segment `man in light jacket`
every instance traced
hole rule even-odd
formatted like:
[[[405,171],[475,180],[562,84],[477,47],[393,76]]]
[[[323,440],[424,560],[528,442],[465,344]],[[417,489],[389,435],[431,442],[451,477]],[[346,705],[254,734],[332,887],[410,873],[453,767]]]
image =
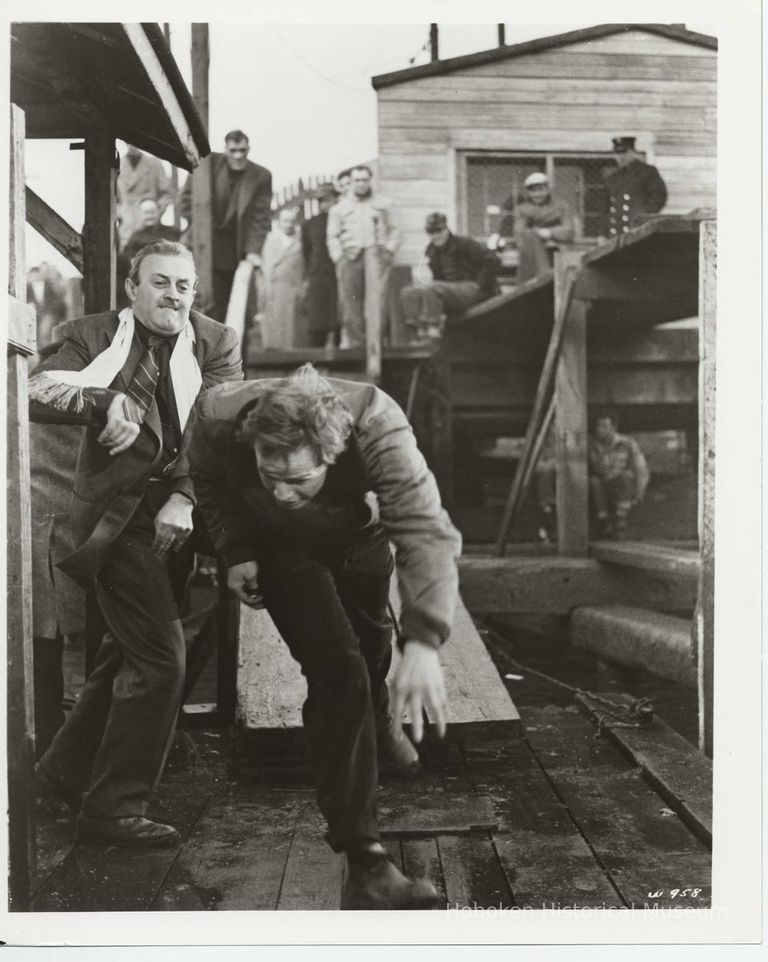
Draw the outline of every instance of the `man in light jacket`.
[[[398,233],[393,223],[390,202],[373,191],[371,186],[372,172],[366,165],[352,168],[350,189],[329,211],[327,231],[327,243],[330,256],[336,266],[342,314],[340,347],[356,347],[365,344],[366,325],[381,322],[391,262],[398,245]]]

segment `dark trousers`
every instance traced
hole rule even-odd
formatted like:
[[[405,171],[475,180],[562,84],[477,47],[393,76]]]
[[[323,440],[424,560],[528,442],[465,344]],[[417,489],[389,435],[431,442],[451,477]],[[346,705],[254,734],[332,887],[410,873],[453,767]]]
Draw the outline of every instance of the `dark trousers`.
[[[636,496],[637,486],[635,475],[629,471],[624,471],[609,479],[605,479],[594,475],[589,476],[589,489],[598,518],[607,518],[611,512],[615,512],[618,516],[626,517]]]
[[[469,307],[481,301],[482,295],[478,284],[472,281],[433,281],[426,284],[416,284],[407,286],[401,290],[400,297],[406,324],[418,328],[424,326],[442,326],[444,314],[460,314]]]
[[[93,669],[72,711],[40,762],[47,772],[78,791],[88,791],[82,810],[88,814],[115,817],[145,815],[150,796],[159,780],[173,735],[183,689],[186,651],[178,607],[190,559],[187,548],[161,562],[152,551],[156,506],[146,496],[114,547],[97,580],[96,600],[108,629],[96,655]]]
[[[392,625],[387,606],[393,563],[387,539],[379,534],[363,544],[346,549],[283,552],[259,559],[259,584],[266,607],[307,680],[307,698],[303,708],[303,719],[317,791],[318,804],[328,823],[328,842],[336,852],[379,840],[376,815],[377,762],[376,757],[376,731],[388,723],[389,709],[386,677],[390,666]]]

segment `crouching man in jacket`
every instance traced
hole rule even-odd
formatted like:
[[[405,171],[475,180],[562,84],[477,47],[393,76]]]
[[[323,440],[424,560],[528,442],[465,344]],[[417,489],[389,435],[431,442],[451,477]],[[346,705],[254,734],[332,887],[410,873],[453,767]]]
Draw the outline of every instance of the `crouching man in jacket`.
[[[342,907],[368,909],[425,908],[437,902],[431,881],[406,879],[389,860],[379,840],[375,800],[379,762],[405,770],[418,766],[418,754],[400,726],[407,707],[417,744],[422,736],[422,709],[431,710],[440,736],[445,731],[445,688],[437,650],[449,633],[456,601],[460,537],[441,505],[436,483],[418,449],[406,417],[392,399],[372,385],[324,379],[308,364],[287,379],[255,381],[212,389],[197,404],[188,455],[200,509],[220,556],[229,567],[228,584],[244,604],[265,606],[307,680],[308,694],[302,711],[320,808],[327,821],[329,845],[347,856],[349,868]],[[390,668],[392,627],[387,608],[393,561],[388,542],[395,542],[402,611],[403,656],[394,682],[391,708],[385,679]]]

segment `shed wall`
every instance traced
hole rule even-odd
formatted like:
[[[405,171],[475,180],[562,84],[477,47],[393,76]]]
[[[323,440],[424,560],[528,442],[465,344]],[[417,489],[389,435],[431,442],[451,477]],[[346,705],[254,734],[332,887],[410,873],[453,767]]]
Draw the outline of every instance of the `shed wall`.
[[[684,213],[696,207],[716,206],[716,148],[717,52],[679,41],[635,31],[468,68],[443,75],[412,80],[378,90],[379,190],[393,200],[403,235],[397,262],[412,265],[418,263],[424,248],[423,220],[431,210],[445,210],[454,229],[460,228],[459,181],[462,151],[609,152],[611,135],[633,133],[650,161],[656,164],[667,184],[670,196],[664,213]]]

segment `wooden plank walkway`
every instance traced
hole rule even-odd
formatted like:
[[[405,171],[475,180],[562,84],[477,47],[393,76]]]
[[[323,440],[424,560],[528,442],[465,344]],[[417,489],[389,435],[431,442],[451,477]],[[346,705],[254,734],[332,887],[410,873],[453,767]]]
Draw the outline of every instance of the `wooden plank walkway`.
[[[422,750],[423,773],[385,782],[380,789],[381,824],[388,848],[407,872],[429,874],[450,907],[709,907],[710,894],[710,852],[645,778],[644,770],[626,758],[573,707],[549,706],[524,710],[525,736],[508,720],[453,725],[443,743],[429,734]],[[33,911],[192,911],[336,909],[340,903],[345,862],[325,845],[300,734],[294,730],[257,732],[246,750],[226,733],[194,732],[200,758],[194,770],[167,773],[150,815],[171,820],[183,830],[180,846],[143,852],[72,844],[73,828],[60,817],[40,822],[39,839],[55,835],[66,851],[38,882]]]
[[[273,729],[302,727],[301,707],[306,696],[306,684],[298,665],[292,658],[267,612],[242,606],[240,623],[237,698],[239,720],[246,729]],[[519,715],[463,603],[459,599],[451,636],[440,651],[448,695],[448,722],[452,724],[496,720],[519,723]],[[399,612],[397,592],[393,581],[393,607]],[[390,679],[399,661],[399,653],[395,650]]]

